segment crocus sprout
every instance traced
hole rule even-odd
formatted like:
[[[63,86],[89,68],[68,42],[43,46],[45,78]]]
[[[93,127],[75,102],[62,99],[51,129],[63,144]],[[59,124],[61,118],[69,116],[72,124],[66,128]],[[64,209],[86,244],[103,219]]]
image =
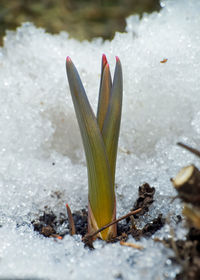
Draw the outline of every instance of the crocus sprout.
[[[88,185],[89,189],[88,194],[88,233],[94,232],[115,220],[116,216],[115,181],[115,171],[121,116],[122,104],[122,70],[120,61],[117,56],[113,82],[112,81],[108,62],[104,54],[102,58],[101,76],[99,94],[99,99],[97,113],[96,117],[89,102],[84,88],[76,68],[69,57],[67,57],[66,64],[67,73],[71,94],[81,134],[86,157],[88,176]],[[108,240],[117,235],[116,223],[98,233],[98,237],[104,240]]]

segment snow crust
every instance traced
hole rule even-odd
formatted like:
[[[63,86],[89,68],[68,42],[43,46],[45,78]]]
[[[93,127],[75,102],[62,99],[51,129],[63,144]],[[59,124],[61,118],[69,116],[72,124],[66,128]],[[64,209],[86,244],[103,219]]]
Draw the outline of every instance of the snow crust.
[[[29,23],[25,23],[14,32],[9,30],[4,40],[4,46],[0,50],[0,219],[0,277],[55,279],[132,279],[136,280],[143,279],[173,279],[179,268],[171,265],[169,257],[173,253],[154,241],[153,237],[170,237],[170,227],[174,225],[176,235],[182,238],[185,231],[181,225],[178,229],[173,220],[150,239],[144,239],[139,242],[145,249],[140,251],[114,244],[106,244],[100,240],[94,243],[96,250],[90,251],[84,247],[80,236],[71,237],[67,236],[62,240],[47,239],[34,232],[30,221],[47,206],[56,213],[65,212],[65,203],[69,203],[73,212],[87,206],[87,175],[83,149],[72,103],[65,71],[65,57],[70,56],[79,72],[93,108],[96,109],[100,76],[100,64],[102,52],[107,55],[112,72],[115,64],[115,55],[119,56],[123,66],[124,84],[124,93],[122,121],[116,174],[117,212],[119,217],[129,211],[137,197],[138,186],[145,182],[156,188],[155,201],[151,207],[149,213],[140,220],[139,227],[161,213],[167,218],[181,213],[181,203],[177,199],[172,203],[171,198],[176,195],[169,179],[177,174],[180,168],[191,163],[200,167],[198,159],[176,145],[179,140],[199,149],[200,132],[200,2],[195,0],[162,1],[163,8],[160,12],[144,16],[142,20],[135,16],[128,17],[126,33],[117,33],[112,41],[104,42],[100,39],[81,43],[68,37],[68,33],[62,32],[58,35],[51,35]],[[168,59],[166,63],[160,63],[164,58]],[[131,237],[130,242],[137,243]]]

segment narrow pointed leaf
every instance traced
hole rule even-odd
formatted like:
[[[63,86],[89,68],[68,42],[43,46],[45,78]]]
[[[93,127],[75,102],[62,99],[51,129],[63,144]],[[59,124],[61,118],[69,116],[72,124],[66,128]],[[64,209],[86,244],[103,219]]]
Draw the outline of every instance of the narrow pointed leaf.
[[[103,126],[106,115],[108,108],[110,97],[110,95],[112,84],[111,76],[109,66],[105,55],[103,55],[102,58],[102,62],[101,77],[99,95],[98,105],[97,114],[97,120],[100,130],[101,132],[103,127]]]
[[[115,172],[118,143],[120,126],[121,119],[122,101],[123,86],[122,77],[122,70],[120,61],[118,57],[116,57],[116,64],[113,83],[111,91],[111,93],[108,110],[106,116],[103,127],[102,134],[105,145],[108,158],[111,171],[112,183],[114,189]]]
[[[80,130],[85,151],[86,158],[88,170],[89,195],[89,204],[91,208],[95,221],[98,227],[101,227],[108,223],[112,221],[115,205],[115,197],[114,190],[112,187],[112,182],[109,165],[102,136],[99,128],[94,114],[90,105],[83,86],[78,73],[70,58],[68,56],[66,66],[67,70],[67,74],[71,93]],[[108,230],[104,230],[101,234],[103,239],[107,239]]]

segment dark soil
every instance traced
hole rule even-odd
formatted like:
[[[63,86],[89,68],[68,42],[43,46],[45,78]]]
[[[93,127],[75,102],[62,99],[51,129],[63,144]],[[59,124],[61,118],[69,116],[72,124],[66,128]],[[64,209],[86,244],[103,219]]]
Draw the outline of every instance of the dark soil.
[[[129,234],[130,234],[137,240],[138,240],[142,237],[146,237],[147,238],[152,236],[155,232],[163,227],[165,223],[165,219],[162,216],[162,214],[159,214],[157,218],[156,216],[151,222],[146,224],[142,229],[138,229],[135,225],[135,222],[142,216],[149,211],[149,207],[154,201],[155,188],[150,186],[148,183],[144,183],[143,185],[139,187],[138,192],[138,198],[134,204],[133,208],[130,210],[132,211],[139,208],[143,209],[138,213],[134,215],[133,219],[132,220],[129,216],[126,220],[126,223],[119,223],[118,226],[118,235],[117,239],[121,239],[125,240],[127,239]]]
[[[32,223],[35,231],[39,231],[38,232],[46,237],[63,237],[67,234],[69,234],[69,225],[68,221],[67,214],[61,213],[58,218],[51,210],[49,213],[45,212],[36,220],[33,220]],[[76,228],[76,234],[79,234],[83,236],[87,233],[87,211],[84,209],[81,210],[76,212],[72,214]]]
[[[133,209],[130,210],[132,210],[140,208],[142,208],[142,211],[141,211],[133,217],[135,218],[139,218],[139,217],[144,215],[145,213],[149,211],[149,207],[154,201],[155,188],[150,186],[148,183],[144,183],[143,185],[139,187],[138,192],[139,197],[138,198],[134,205]]]
[[[164,225],[165,221],[161,214],[154,218],[152,222],[148,223],[141,229],[136,229],[135,223],[140,217],[149,211],[149,206],[153,203],[154,199],[155,188],[148,186],[150,185],[146,183],[139,187],[138,192],[138,198],[134,204],[131,211],[139,208],[142,208],[141,212],[137,214],[130,218],[130,217],[121,222],[117,224],[118,230],[118,236],[110,242],[122,241],[121,240],[125,241],[128,237],[128,235],[132,235],[138,241],[142,236],[147,238],[151,236]],[[61,213],[58,218],[51,210],[50,212],[44,211],[42,215],[40,215],[38,219],[32,221],[33,226],[35,231],[37,231],[41,234],[46,237],[56,237],[61,239],[65,235],[70,233],[69,225],[67,215],[67,213]],[[72,214],[76,230],[76,234],[79,234],[83,237],[87,234],[87,210],[83,209]],[[91,239],[89,242],[85,240],[86,245],[92,246]]]
[[[194,228],[190,228],[188,233],[186,236],[186,240],[179,240],[175,241],[171,239],[172,240],[167,240],[167,246],[168,246],[174,250],[175,255],[176,256],[172,258],[173,263],[181,265],[182,268],[180,273],[176,275],[175,280],[199,280],[200,278],[200,230],[198,230]]]

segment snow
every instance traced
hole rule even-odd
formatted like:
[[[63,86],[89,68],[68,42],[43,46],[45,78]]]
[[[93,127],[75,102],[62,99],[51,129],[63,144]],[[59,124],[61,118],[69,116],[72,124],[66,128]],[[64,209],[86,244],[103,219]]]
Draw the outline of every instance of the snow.
[[[174,254],[162,245],[153,241],[154,237],[162,238],[171,236],[171,227],[175,227],[175,235],[180,238],[184,236],[185,230],[182,225],[177,226],[173,220],[152,237],[138,242],[130,237],[129,242],[142,244],[145,249],[141,251],[115,244],[108,244],[100,240],[94,243],[95,250],[91,251],[83,246],[80,236],[65,236],[63,240],[56,240],[45,238],[34,231],[31,222],[35,218],[47,207],[56,213],[66,213],[65,203],[69,203],[73,212],[87,206],[87,175],[84,154],[65,71],[65,56],[70,56],[78,70],[93,108],[96,109],[100,76],[100,65],[102,52],[106,54],[113,74],[115,63],[115,55],[119,56],[123,67],[124,83],[124,94],[122,120],[116,175],[117,215],[121,216],[129,211],[137,197],[138,186],[145,182],[156,188],[155,200],[148,213],[141,218],[138,227],[161,213],[168,219],[181,213],[182,206],[179,200],[171,201],[176,194],[169,179],[175,176],[181,167],[193,163],[200,168],[200,162],[196,157],[176,145],[180,141],[198,148],[200,139],[200,16],[200,2],[193,0],[162,1],[163,8],[160,12],[146,15],[141,20],[136,16],[129,16],[125,33],[117,33],[112,41],[104,42],[100,39],[82,43],[68,37],[68,33],[62,32],[58,35],[51,35],[29,23],[25,23],[14,32],[8,31],[0,52],[0,178],[0,279],[11,277],[17,278],[60,279],[122,279],[126,280],[133,279],[172,279],[179,270],[179,266],[173,266],[168,258]],[[164,58],[168,59],[166,63],[160,63]]]

